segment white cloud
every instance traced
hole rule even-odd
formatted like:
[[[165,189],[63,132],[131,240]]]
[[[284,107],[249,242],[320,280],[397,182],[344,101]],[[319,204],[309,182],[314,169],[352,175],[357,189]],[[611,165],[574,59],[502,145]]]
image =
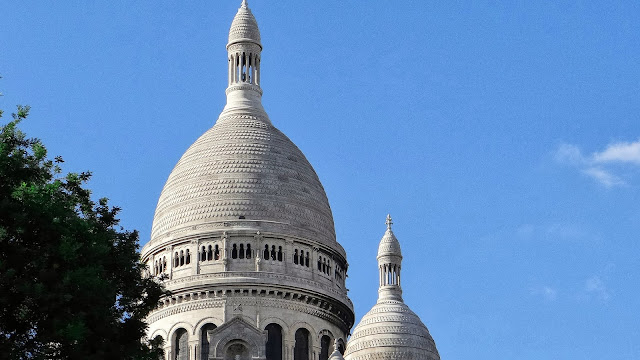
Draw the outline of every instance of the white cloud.
[[[566,144],[561,144],[556,152],[555,156],[555,160],[561,163],[576,165],[582,165],[585,161],[580,149],[576,145]]]
[[[626,182],[617,176],[606,170],[602,168],[598,167],[590,167],[581,171],[591,177],[606,187],[609,188],[616,186],[626,185]]]
[[[631,143],[623,142],[611,144],[603,151],[594,153],[592,157],[594,162],[599,163],[611,163],[615,162],[622,163],[629,163],[637,165],[640,165],[640,140]]]
[[[605,284],[599,276],[596,275],[586,280],[584,289],[587,294],[592,295],[602,301],[606,301],[610,299],[611,296]]]
[[[585,175],[593,179],[602,185],[608,188],[627,185],[626,181],[615,173],[620,171],[620,166],[625,165],[635,167],[640,167],[640,140],[633,142],[623,142],[613,143],[609,145],[602,151],[598,151],[588,155],[584,155],[578,146],[571,144],[561,144],[556,151],[553,158],[560,163],[570,165],[579,169]]]

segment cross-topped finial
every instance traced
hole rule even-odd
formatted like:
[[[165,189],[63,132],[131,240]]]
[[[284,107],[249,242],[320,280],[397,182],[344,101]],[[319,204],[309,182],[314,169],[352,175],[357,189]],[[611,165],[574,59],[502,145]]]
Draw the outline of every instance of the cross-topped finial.
[[[243,0],[241,6],[243,8],[248,8],[247,0]]]
[[[391,230],[391,227],[393,223],[392,219],[390,215],[391,214],[387,214],[386,220],[385,223],[387,225],[387,229],[390,230]]]

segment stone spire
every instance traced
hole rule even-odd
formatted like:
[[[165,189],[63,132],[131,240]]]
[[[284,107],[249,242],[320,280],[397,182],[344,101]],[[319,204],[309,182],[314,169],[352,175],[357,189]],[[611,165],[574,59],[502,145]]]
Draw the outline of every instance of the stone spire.
[[[260,86],[261,70],[261,53],[262,49],[260,32],[255,18],[248,6],[247,1],[243,1],[231,24],[227,46],[228,54],[228,86],[226,91],[227,97],[227,103],[223,112],[232,112],[236,110],[250,110],[259,112],[263,116],[267,117],[261,103],[262,90]]]
[[[402,301],[402,292],[400,280],[402,256],[400,245],[392,230],[392,226],[393,222],[391,216],[387,215],[385,223],[388,227],[379,244],[377,257],[379,268],[379,294],[378,301],[389,300],[395,300]]]

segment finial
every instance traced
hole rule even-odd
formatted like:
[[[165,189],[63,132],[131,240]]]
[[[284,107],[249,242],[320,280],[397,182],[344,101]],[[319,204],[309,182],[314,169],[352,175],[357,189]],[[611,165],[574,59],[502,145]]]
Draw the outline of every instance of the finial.
[[[387,229],[390,230],[391,230],[391,227],[393,223],[392,219],[390,215],[391,214],[387,214],[386,220],[385,223],[387,225]]]
[[[248,5],[247,0],[243,0],[241,6],[243,8],[248,8]]]

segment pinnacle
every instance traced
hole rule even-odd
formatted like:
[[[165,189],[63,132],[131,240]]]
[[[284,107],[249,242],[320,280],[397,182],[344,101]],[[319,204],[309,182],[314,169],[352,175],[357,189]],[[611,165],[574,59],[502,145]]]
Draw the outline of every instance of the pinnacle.
[[[247,9],[248,7],[248,5],[247,0],[243,0],[241,6],[243,8]]]
[[[387,214],[386,220],[385,223],[387,225],[387,229],[390,230],[391,230],[391,229],[393,222],[391,217],[390,214]]]

